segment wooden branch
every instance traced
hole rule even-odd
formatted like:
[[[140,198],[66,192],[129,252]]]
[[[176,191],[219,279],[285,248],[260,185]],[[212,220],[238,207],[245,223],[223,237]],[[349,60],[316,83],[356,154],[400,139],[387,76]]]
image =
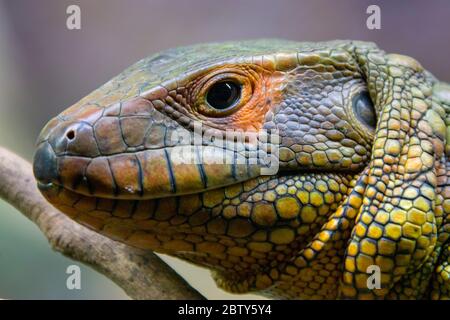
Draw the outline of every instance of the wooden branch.
[[[38,226],[54,249],[71,258],[89,265],[116,283],[133,299],[205,299],[202,295],[194,289],[172,269],[153,253],[128,246],[107,238],[76,223],[49,204],[39,192],[29,163],[12,152],[0,147],[0,197],[15,207]]]

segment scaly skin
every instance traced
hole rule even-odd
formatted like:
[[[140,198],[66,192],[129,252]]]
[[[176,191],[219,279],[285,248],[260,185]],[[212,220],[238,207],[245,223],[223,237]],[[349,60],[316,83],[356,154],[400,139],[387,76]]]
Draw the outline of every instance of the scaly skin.
[[[363,299],[449,298],[450,282],[449,220],[450,198],[448,159],[450,152],[450,87],[434,78],[412,58],[385,53],[370,43],[343,41],[319,43],[301,43],[273,40],[199,45],[169,50],[140,61],[50,121],[40,134],[34,167],[39,187],[48,201],[75,220],[109,237],[133,246],[173,255],[211,269],[218,286],[232,292],[255,292],[275,298],[312,299],[356,298]],[[279,172],[271,176],[260,175],[261,163],[201,164],[181,164],[174,161],[171,151],[192,144],[167,138],[177,131],[193,137],[194,123],[222,134],[227,129],[251,131],[277,129],[279,133]],[[225,78],[241,83],[242,95],[237,107],[228,112],[218,112],[208,107],[205,97],[210,84]],[[372,127],[362,120],[353,107],[354,97],[367,90],[375,108],[377,125]],[[219,149],[233,159],[249,157],[242,151],[233,151],[202,138],[203,148]],[[381,289],[368,289],[369,265],[379,266],[381,273]],[[240,146],[244,148],[253,142],[246,141]],[[188,152],[198,154],[199,147]]]

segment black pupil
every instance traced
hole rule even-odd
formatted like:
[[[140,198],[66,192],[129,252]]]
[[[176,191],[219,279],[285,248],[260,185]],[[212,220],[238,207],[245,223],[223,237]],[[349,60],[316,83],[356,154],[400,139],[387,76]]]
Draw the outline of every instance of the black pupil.
[[[362,92],[355,97],[353,101],[353,107],[355,112],[357,116],[362,122],[371,127],[375,129],[376,123],[376,117],[374,107],[369,95],[368,92]]]
[[[206,99],[207,103],[213,108],[221,110],[226,109],[234,105],[240,96],[240,86],[234,82],[228,81],[223,81],[215,84],[210,88],[207,94]]]

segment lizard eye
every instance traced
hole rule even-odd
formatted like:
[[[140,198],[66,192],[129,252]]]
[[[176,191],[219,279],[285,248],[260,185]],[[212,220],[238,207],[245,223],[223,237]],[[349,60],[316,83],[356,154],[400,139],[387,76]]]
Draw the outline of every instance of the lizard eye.
[[[241,94],[241,85],[229,80],[221,81],[214,84],[210,87],[206,95],[206,101],[210,107],[219,110],[224,110],[229,108],[235,105],[239,101]]]
[[[352,104],[353,110],[356,115],[361,122],[371,128],[374,129],[376,125],[376,113],[373,104],[367,91],[363,91],[353,97]]]
[[[236,112],[252,98],[253,92],[253,88],[251,80],[243,74],[235,71],[236,72],[222,72],[217,74],[209,75],[205,80],[201,79],[199,82],[198,89],[194,89],[194,97],[196,97],[195,109],[204,116],[219,118],[226,117]]]

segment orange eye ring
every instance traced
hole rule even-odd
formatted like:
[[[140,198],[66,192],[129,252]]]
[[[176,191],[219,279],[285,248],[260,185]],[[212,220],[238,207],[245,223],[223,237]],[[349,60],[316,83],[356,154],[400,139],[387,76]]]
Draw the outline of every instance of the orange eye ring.
[[[223,72],[215,74],[200,82],[195,105],[195,109],[204,116],[213,117],[225,117],[237,111],[249,101],[253,93],[253,87],[249,79],[244,74],[233,70],[232,72]],[[211,93],[226,101],[219,101],[218,105],[219,107],[212,105],[211,100]],[[230,90],[228,98],[226,90]],[[222,86],[223,88],[217,87]]]

